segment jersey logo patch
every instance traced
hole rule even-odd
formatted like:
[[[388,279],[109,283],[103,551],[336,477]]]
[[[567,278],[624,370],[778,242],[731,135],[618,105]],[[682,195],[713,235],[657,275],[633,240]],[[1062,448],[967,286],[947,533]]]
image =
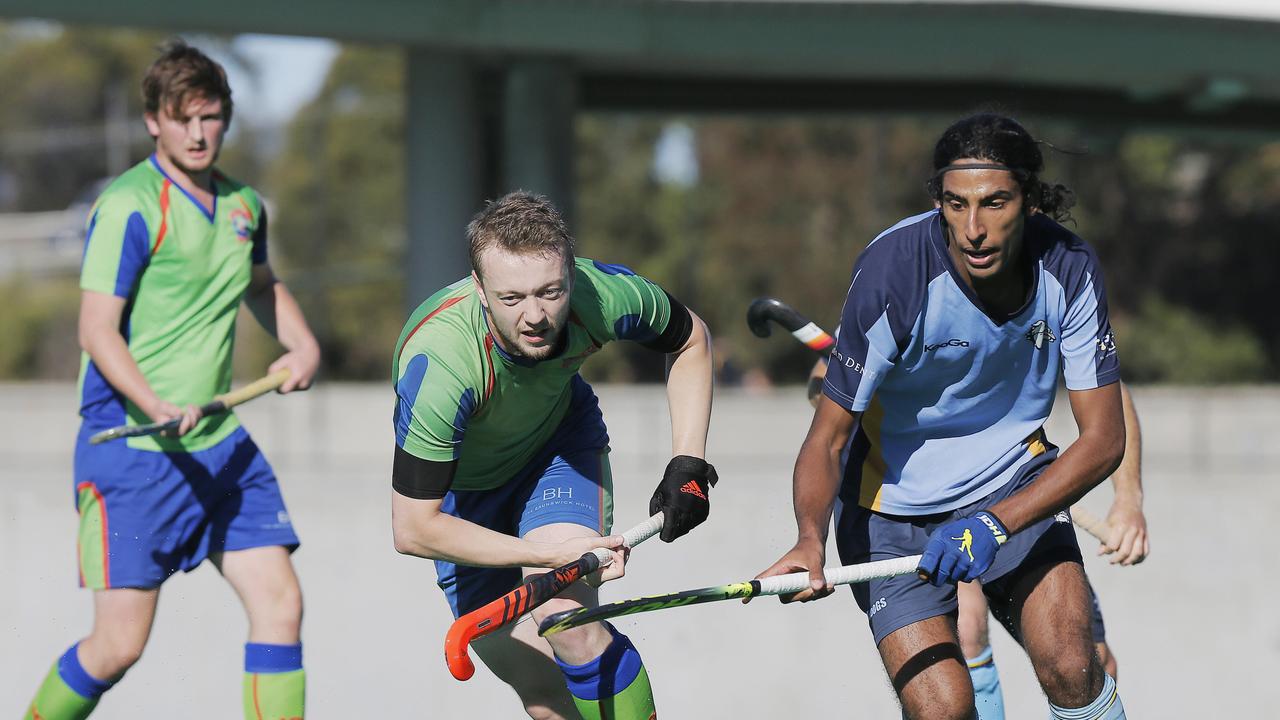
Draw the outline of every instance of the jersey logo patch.
[[[1117,352],[1117,348],[1114,337],[1113,331],[1109,331],[1096,341],[1099,354],[1103,357],[1107,357]]]
[[[924,352],[932,352],[944,347],[962,347],[966,348],[970,346],[970,342],[954,338],[949,340],[933,344],[926,344],[924,348]]]
[[[1046,342],[1054,342],[1057,338],[1048,327],[1046,321],[1042,320],[1038,320],[1031,327],[1025,336],[1027,340],[1033,343],[1037,349],[1042,348]]]
[[[230,211],[230,221],[233,229],[240,241],[247,242],[252,231],[252,217],[248,210],[237,208]]]

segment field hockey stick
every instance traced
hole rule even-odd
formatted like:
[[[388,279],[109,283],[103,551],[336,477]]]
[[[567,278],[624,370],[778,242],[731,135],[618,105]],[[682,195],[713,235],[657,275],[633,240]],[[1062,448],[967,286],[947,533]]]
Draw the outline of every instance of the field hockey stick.
[[[1070,513],[1074,523],[1103,544],[1107,544],[1111,533],[1111,529],[1107,522],[1081,506],[1071,506]]]
[[[770,321],[775,322],[787,330],[800,342],[821,354],[825,354],[835,342],[834,338],[806,317],[786,303],[776,298],[765,296],[752,301],[747,311],[747,323],[754,334],[763,339],[771,335]],[[1110,535],[1110,529],[1106,522],[1082,507],[1072,506],[1071,517],[1076,524],[1105,545]]]
[[[752,332],[758,337],[766,338],[771,335],[770,321],[777,323],[789,332],[797,340],[819,353],[826,353],[835,343],[835,339],[803,315],[779,299],[771,297],[760,297],[751,302],[747,312],[747,322]]]
[[[289,369],[282,369],[252,382],[238,389],[221,395],[215,396],[214,400],[200,407],[202,418],[223,413],[238,405],[279,388],[290,376]],[[122,425],[96,433],[89,438],[89,442],[94,445],[115,439],[150,435],[170,431],[176,431],[180,426],[182,418],[176,418],[168,421],[139,425]]]
[[[578,580],[611,562],[611,550],[599,548],[582,555],[579,559],[550,571],[530,577],[523,585],[477,609],[458,618],[450,627],[445,637],[445,661],[452,675],[461,682],[474,676],[475,667],[467,651],[471,642],[514,622],[520,617],[563,591]],[[662,531],[663,513],[658,513],[623,533],[623,545],[633,547]]]
[[[736,599],[745,599],[760,596],[795,593],[810,587],[810,575],[808,571],[793,573],[748,581],[654,596],[648,596],[601,605],[594,608],[580,608],[556,613],[546,618],[539,626],[539,634],[545,636],[590,623],[622,616],[664,609]],[[828,583],[832,585],[852,584],[916,573],[922,555],[904,557],[825,569],[824,574]]]

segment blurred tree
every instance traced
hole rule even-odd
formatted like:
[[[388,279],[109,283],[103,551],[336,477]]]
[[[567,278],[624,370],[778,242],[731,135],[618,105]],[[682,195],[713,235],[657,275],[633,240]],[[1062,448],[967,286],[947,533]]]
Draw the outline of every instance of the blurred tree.
[[[1115,324],[1125,379],[1134,382],[1164,382],[1205,385],[1258,382],[1266,378],[1268,369],[1267,353],[1258,337],[1236,324],[1221,324],[1151,295],[1143,301],[1136,315],[1117,317]]]
[[[20,32],[8,27],[6,42],[0,45],[0,89],[6,101],[0,104],[0,172],[17,179],[6,210],[46,210],[63,208],[92,181],[110,174],[112,164],[127,166],[150,151],[146,132],[138,133],[141,114],[140,79],[163,36],[152,33],[90,29],[53,29],[42,32]]]
[[[405,246],[403,54],[396,50],[349,46],[337,57],[317,98],[300,110],[289,125],[285,149],[268,170],[267,181],[279,211],[271,219],[273,264],[295,292],[323,347],[325,370],[340,378],[383,379],[389,369],[389,352],[404,322],[401,262]]]
[[[0,345],[0,379],[74,378],[78,371],[80,355],[76,342],[76,324],[79,301],[78,283],[72,279],[33,281],[19,276],[0,281],[0,304],[5,310],[0,316],[0,336],[6,339]]]
[[[657,114],[583,114],[577,122],[575,231],[581,255],[628,264],[664,285],[705,318],[740,374],[762,369],[781,382],[800,382],[813,358],[805,348],[781,338],[762,341],[751,336],[744,323],[745,306],[757,295],[777,295],[829,328],[836,324],[855,257],[876,234],[899,219],[930,207],[922,186],[930,171],[932,144],[950,117],[704,116],[684,120]],[[1030,130],[1068,152],[1046,151],[1046,178],[1063,181],[1079,193],[1072,228],[1092,243],[1101,255],[1127,373],[1134,380],[1182,382],[1277,379],[1280,368],[1280,316],[1271,311],[1271,276],[1280,263],[1280,143],[1228,137],[1190,137],[1115,126],[1031,119]],[[272,205],[271,261],[299,297],[326,350],[326,369],[332,378],[384,378],[388,351],[403,322],[401,260],[405,245],[403,59],[396,48],[347,47],[333,65],[319,95],[290,122],[281,156],[263,158],[251,127],[241,124],[219,163],[227,172],[262,189]],[[124,113],[135,120],[140,112],[137,81],[163,37],[156,33],[0,26],[0,209],[58,209],[110,166],[103,116],[120,110],[118,87],[128,87]],[[65,323],[66,317],[14,310],[15,338],[0,371],[12,377],[41,373],[47,346],[65,348],[72,338],[39,330]],[[664,372],[661,358],[623,343],[586,368],[594,379],[659,380]],[[674,121],[680,125],[697,169],[683,180],[657,169],[654,157]],[[239,367],[253,375],[278,349],[258,332],[245,329]],[[124,141],[131,162],[151,149],[145,134]],[[35,295],[10,283],[9,296],[19,306]],[[75,305],[44,298],[45,305],[73,314]]]

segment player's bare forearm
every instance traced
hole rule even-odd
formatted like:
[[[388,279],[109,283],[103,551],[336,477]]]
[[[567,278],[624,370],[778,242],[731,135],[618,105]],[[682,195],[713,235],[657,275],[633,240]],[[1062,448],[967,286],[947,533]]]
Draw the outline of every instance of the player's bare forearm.
[[[690,310],[692,330],[686,343],[676,352],[669,355],[669,368],[666,386],[672,426],[673,456],[685,455],[704,459],[713,395],[713,354],[710,334],[704,322]]]
[[[1112,564],[1131,565],[1143,562],[1150,551],[1147,522],[1143,510],[1143,492],[1141,474],[1141,432],[1136,410],[1127,387],[1122,385],[1121,389],[1125,429],[1125,452],[1123,461],[1112,476],[1114,497],[1106,519],[1110,530],[1108,538],[1099,548],[1099,555],[1110,555]]]
[[[1125,503],[1139,510],[1142,508],[1143,494],[1141,475],[1141,465],[1142,443],[1140,423],[1128,388],[1121,383],[1121,390],[1125,432],[1125,441],[1124,458],[1112,477],[1116,503]]]
[[[1069,393],[1073,413],[1080,431],[1079,438],[1051,464],[1036,481],[990,508],[1010,533],[1015,533],[1069,506],[1114,472],[1121,462],[1125,445],[1125,430],[1118,382],[1094,389]]]
[[[835,499],[840,486],[840,455],[856,423],[858,413],[851,413],[824,396],[820,400],[808,433],[797,458],[793,476],[793,503],[797,524],[798,542],[811,541],[825,544]]]
[[[268,264],[260,264],[253,267],[253,275],[244,299],[246,305],[264,329],[275,337],[288,352],[269,367],[272,372],[286,368],[290,370],[290,378],[280,387],[280,392],[289,392],[296,389],[305,390],[310,386],[319,367],[320,359],[319,345],[309,327],[299,305],[283,282],[276,279]]]
[[[392,490],[392,523],[395,549],[400,553],[476,567],[556,567],[579,557],[575,555],[566,559],[559,545],[533,542],[493,531],[471,522],[440,512],[441,500],[421,500],[407,497]]]
[[[83,291],[78,324],[78,337],[80,346],[90,357],[109,384],[150,416],[154,411],[160,400],[145,378],[129,351],[128,346],[119,329],[126,300],[114,296],[87,290]]]

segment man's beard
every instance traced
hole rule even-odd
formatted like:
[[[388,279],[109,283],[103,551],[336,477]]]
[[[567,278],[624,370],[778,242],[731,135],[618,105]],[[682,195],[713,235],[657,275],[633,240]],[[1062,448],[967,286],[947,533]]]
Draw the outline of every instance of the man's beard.
[[[511,355],[533,361],[543,361],[556,355],[563,347],[564,333],[562,328],[548,329],[555,334],[551,343],[538,347],[529,347],[526,341],[517,332],[517,338],[510,337],[503,330],[494,327]]]

